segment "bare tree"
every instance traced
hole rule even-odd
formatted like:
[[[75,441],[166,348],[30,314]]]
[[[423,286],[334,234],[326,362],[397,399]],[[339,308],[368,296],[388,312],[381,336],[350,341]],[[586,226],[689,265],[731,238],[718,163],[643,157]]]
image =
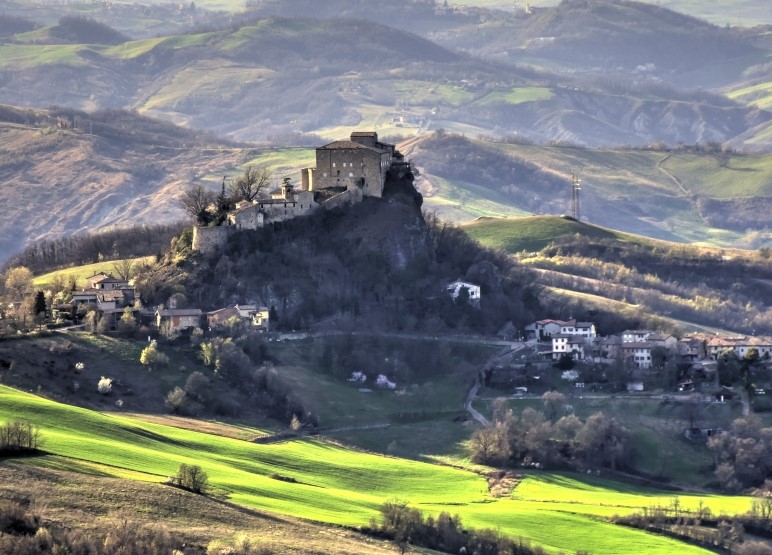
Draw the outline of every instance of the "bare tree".
[[[134,264],[134,260],[130,258],[115,261],[112,268],[120,278],[127,281],[130,279]]]
[[[242,200],[251,201],[258,197],[264,189],[268,187],[271,177],[271,173],[267,168],[263,167],[258,168],[251,166],[246,169],[245,173],[229,183],[228,187],[228,191],[232,201],[236,202]]]
[[[185,190],[180,200],[183,208],[187,214],[198,221],[202,220],[207,208],[215,199],[215,195],[201,184],[197,184],[191,186]]]

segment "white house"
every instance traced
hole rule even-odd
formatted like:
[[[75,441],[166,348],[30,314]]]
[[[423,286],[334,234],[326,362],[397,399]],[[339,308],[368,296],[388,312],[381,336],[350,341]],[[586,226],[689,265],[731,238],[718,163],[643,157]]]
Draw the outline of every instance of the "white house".
[[[558,320],[548,319],[544,319],[530,323],[524,327],[527,339],[535,339],[541,341],[552,337],[553,334],[559,334],[561,330],[561,326],[562,322]]]
[[[557,360],[566,354],[571,355],[574,360],[585,360],[585,347],[587,343],[586,339],[581,336],[569,334],[557,334],[552,336],[552,356],[553,360]]]
[[[623,342],[622,346],[624,355],[628,359],[633,361],[639,369],[646,369],[651,367],[652,363],[651,351],[656,346],[651,343],[647,342]]]
[[[471,283],[458,280],[447,285],[446,289],[454,301],[459,297],[462,289],[466,289],[468,293],[468,299],[471,304],[479,305],[481,295],[480,286]]]
[[[646,341],[648,336],[654,332],[650,330],[625,330],[622,334],[622,342],[625,343],[641,342]]]
[[[589,340],[590,339],[596,337],[596,330],[594,324],[590,322],[578,322],[573,319],[567,321],[561,322],[560,334],[577,335],[581,336]]]

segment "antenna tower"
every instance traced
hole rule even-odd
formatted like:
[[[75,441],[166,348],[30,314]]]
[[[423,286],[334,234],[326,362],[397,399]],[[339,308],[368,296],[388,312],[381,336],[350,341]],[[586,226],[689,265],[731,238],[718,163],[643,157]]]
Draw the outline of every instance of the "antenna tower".
[[[582,180],[577,177],[576,172],[572,170],[572,176],[571,180],[572,184],[572,212],[571,214],[574,219],[578,221],[580,220],[580,213],[579,192],[581,189],[580,184]]]

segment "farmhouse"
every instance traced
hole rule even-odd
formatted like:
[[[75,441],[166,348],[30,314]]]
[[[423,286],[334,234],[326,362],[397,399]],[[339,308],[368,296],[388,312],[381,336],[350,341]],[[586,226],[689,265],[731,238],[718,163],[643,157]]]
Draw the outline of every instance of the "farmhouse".
[[[160,332],[165,335],[169,335],[198,327],[200,327],[201,323],[202,311],[199,309],[160,309],[156,311],[156,324]]]
[[[656,346],[651,343],[643,341],[638,341],[634,342],[622,342],[623,355],[629,360],[633,361],[636,366],[640,369],[647,369],[651,367],[652,363],[652,357],[651,355],[652,349]]]
[[[525,326],[525,331],[527,339],[535,339],[541,341],[552,337],[552,335],[560,333],[562,322],[558,320],[546,319],[539,320]]]
[[[585,360],[585,348],[587,341],[584,337],[572,334],[557,334],[552,336],[552,356],[553,360],[558,360],[564,355],[568,354],[575,360]]]

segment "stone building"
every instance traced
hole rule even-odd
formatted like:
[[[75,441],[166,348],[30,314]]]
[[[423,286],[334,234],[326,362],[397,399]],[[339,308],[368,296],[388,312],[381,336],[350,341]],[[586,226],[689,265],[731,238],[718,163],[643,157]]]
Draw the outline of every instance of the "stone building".
[[[324,191],[335,193],[343,193],[347,191],[361,191],[362,196],[382,197],[387,174],[394,164],[404,164],[404,159],[394,145],[378,141],[378,136],[375,131],[353,132],[348,140],[336,141],[320,147],[316,149],[316,168],[305,168],[302,173],[302,190],[315,192]]]
[[[278,191],[273,192],[270,199],[259,198],[252,201],[243,201],[237,204],[236,209],[228,213],[228,224],[238,230],[243,229],[258,229],[269,223],[285,221],[300,216],[311,214],[320,205],[314,201],[314,193],[307,191],[295,191],[293,185],[286,180]]]

